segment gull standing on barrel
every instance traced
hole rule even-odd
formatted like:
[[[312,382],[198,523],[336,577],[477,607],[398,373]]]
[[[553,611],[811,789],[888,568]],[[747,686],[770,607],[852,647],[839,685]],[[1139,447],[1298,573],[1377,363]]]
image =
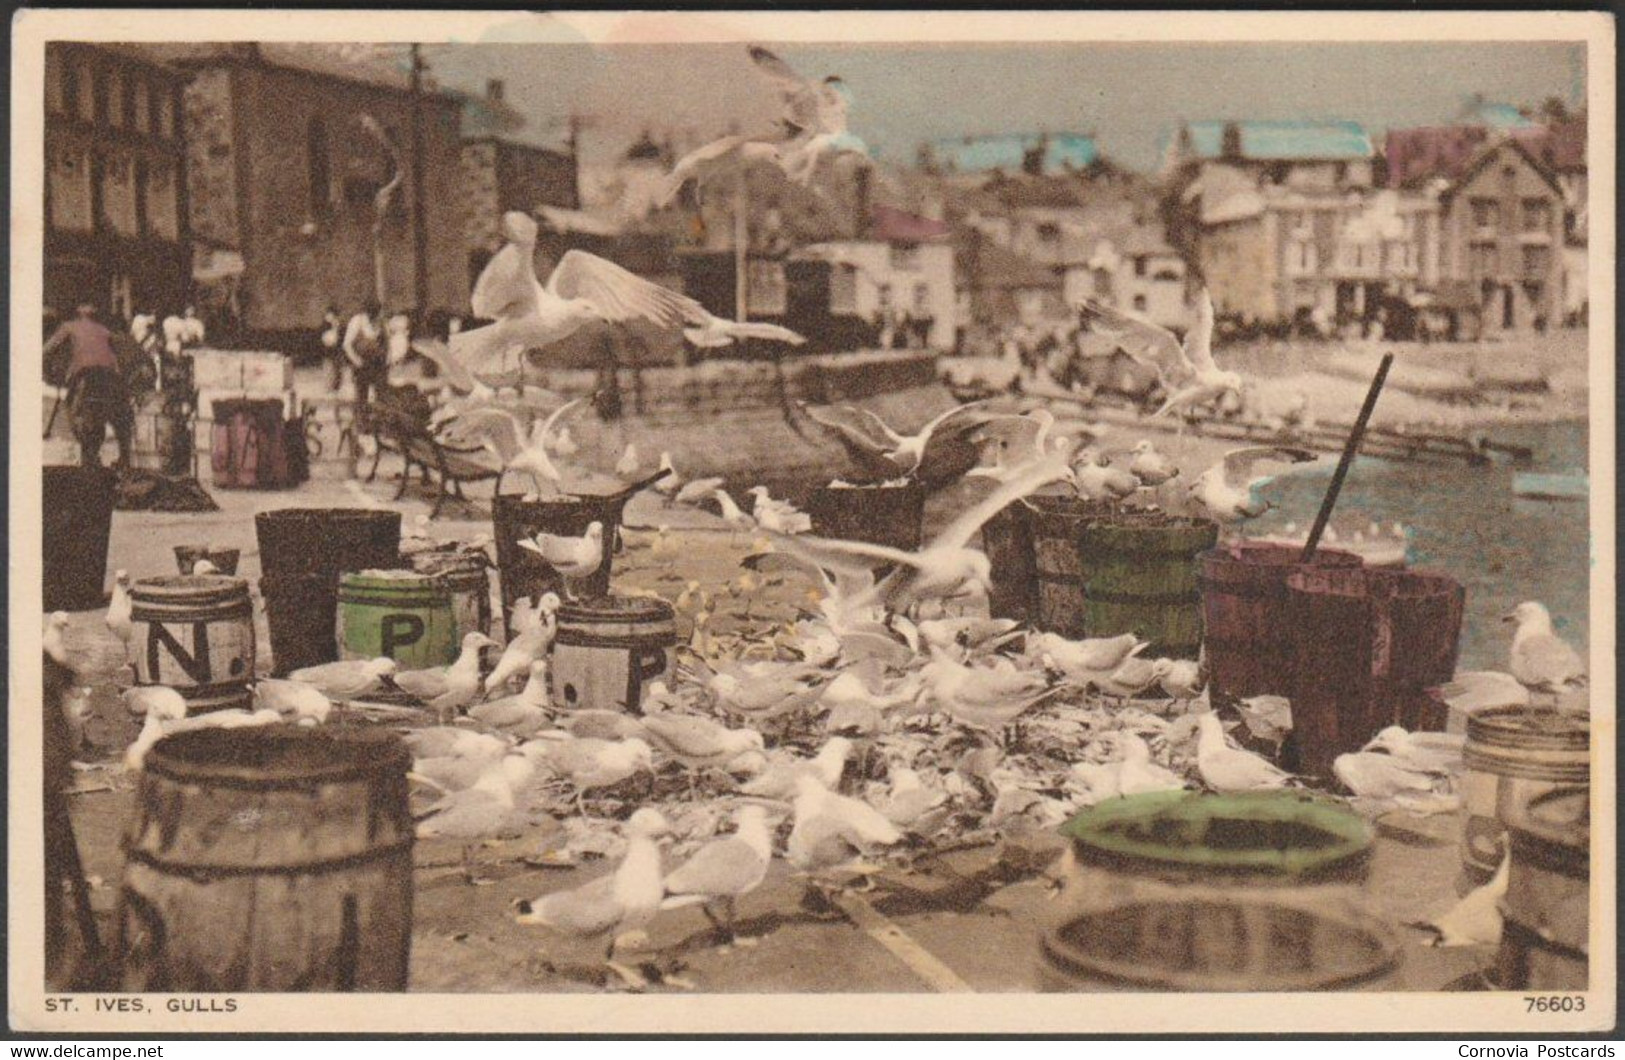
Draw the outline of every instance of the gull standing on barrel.
[[[1511,645],[1509,670],[1517,681],[1532,692],[1543,692],[1553,696],[1585,682],[1587,668],[1578,653],[1555,634],[1551,615],[1545,606],[1535,601],[1524,601],[1502,618],[1517,625]]]
[[[1256,465],[1265,462],[1301,463],[1315,460],[1314,454],[1306,450],[1282,447],[1254,446],[1229,450],[1222,460],[1203,472],[1189,490],[1190,496],[1199,502],[1214,520],[1225,525],[1232,525],[1261,515],[1271,507],[1269,502],[1253,503],[1252,491],[1272,480],[1274,475],[1255,475]]]
[[[538,555],[563,578],[567,595],[571,595],[571,582],[592,577],[603,566],[603,524],[597,520],[589,524],[584,535],[578,537],[539,533],[531,540],[519,540],[519,546]]]

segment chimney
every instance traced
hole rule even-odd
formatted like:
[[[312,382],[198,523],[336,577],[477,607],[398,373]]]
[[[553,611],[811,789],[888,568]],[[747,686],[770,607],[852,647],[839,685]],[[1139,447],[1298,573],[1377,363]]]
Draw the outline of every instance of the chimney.
[[[503,79],[493,78],[487,80],[485,94],[487,101],[494,104],[503,104],[505,100],[505,83]]]

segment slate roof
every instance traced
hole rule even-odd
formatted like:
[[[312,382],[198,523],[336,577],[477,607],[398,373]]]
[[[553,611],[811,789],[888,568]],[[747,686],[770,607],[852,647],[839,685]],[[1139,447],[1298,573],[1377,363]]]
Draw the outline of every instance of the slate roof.
[[[1052,134],[1018,134],[942,139],[929,144],[936,162],[943,168],[963,173],[1021,170],[1026,154],[1045,144],[1042,172],[1049,173],[1086,168],[1096,161],[1098,153],[1094,137],[1080,134],[1059,133]]]
[[[1350,160],[1370,158],[1375,152],[1370,136],[1362,125],[1353,121],[1276,121],[1250,120],[1231,123],[1223,121],[1197,121],[1186,124],[1189,135],[1189,158],[1214,159],[1222,157],[1225,127],[1232,123],[1239,129],[1241,156],[1246,159],[1260,161]]]

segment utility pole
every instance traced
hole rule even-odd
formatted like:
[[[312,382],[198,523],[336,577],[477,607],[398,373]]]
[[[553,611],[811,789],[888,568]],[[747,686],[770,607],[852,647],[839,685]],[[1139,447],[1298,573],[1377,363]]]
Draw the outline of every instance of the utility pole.
[[[420,44],[414,42],[410,47],[412,190],[412,212],[415,307],[420,317],[427,312],[429,304],[429,290],[427,261],[428,239],[426,228],[425,177],[426,171],[422,79],[424,68]]]
[[[567,143],[570,159],[572,182],[572,200],[569,207],[579,210],[581,206],[581,195],[579,141],[582,121],[579,115],[572,112],[568,119]]]
[[[732,207],[733,217],[733,237],[735,276],[735,315],[738,322],[745,322],[748,318],[748,229],[746,179],[743,166],[736,178]]]

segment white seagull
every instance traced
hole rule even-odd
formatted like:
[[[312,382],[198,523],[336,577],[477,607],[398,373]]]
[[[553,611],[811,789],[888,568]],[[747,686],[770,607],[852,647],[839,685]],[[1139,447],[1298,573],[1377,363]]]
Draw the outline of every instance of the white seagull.
[[[901,435],[873,412],[854,406],[836,406],[818,409],[802,404],[801,409],[811,419],[834,432],[866,474],[886,480],[915,474],[919,470],[933,439],[946,440],[974,449],[973,433],[986,422],[987,415],[981,408],[985,399],[952,407],[935,417],[913,434]]]
[[[1131,358],[1156,370],[1169,397],[1154,415],[1201,406],[1226,394],[1240,394],[1243,381],[1237,372],[1221,370],[1214,360],[1211,348],[1214,314],[1210,297],[1205,289],[1198,295],[1196,319],[1182,344],[1172,332],[1135,314],[1089,299],[1080,306],[1080,323],[1087,329],[1113,339]]]
[[[1586,665],[1577,652],[1555,634],[1551,616],[1546,606],[1534,601],[1524,601],[1504,617],[1504,621],[1517,623],[1511,646],[1509,670],[1519,683],[1533,692],[1555,694],[1585,682]]]
[[[736,833],[712,841],[701,847],[683,864],[668,874],[663,884],[668,897],[661,908],[672,908],[698,902],[726,943],[752,944],[754,940],[738,939],[734,933],[737,899],[761,886],[772,858],[772,839],[765,809],[757,805],[744,805],[738,812]]]
[[[603,565],[603,524],[593,520],[581,537],[539,533],[532,539],[518,541],[519,546],[538,555],[564,579],[567,591],[571,581],[592,577]]]
[[[1267,502],[1253,503],[1252,490],[1272,480],[1273,476],[1256,474],[1256,465],[1266,462],[1300,463],[1315,460],[1314,454],[1303,449],[1263,446],[1252,446],[1229,450],[1222,460],[1204,471],[1188,491],[1218,523],[1232,525],[1263,514],[1271,505]]]
[[[1219,716],[1211,711],[1199,716],[1198,770],[1202,780],[1210,789],[1220,793],[1228,793],[1284,787],[1291,776],[1257,755],[1229,746]]]

